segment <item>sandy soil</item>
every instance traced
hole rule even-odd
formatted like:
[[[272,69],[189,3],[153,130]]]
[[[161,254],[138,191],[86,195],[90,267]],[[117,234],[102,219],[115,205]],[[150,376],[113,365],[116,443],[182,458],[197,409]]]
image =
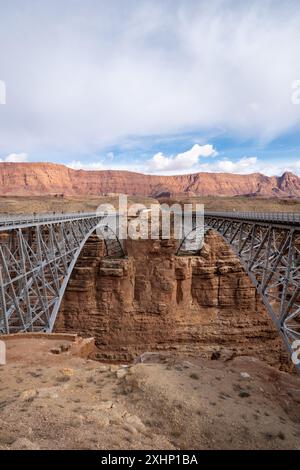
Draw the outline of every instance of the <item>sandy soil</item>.
[[[0,449],[300,449],[300,378],[278,371],[253,358],[243,357],[226,362],[191,359],[153,354],[144,356],[145,362],[127,366],[103,364],[74,356],[69,348],[69,341],[24,338],[7,341],[7,365],[0,367]]]
[[[72,212],[83,211],[87,212],[92,211],[96,211],[100,204],[112,204],[118,209],[118,197],[109,196],[97,197],[56,197],[52,196],[20,197],[0,197],[0,215],[13,214],[20,214],[45,213],[54,212],[58,213],[63,212]],[[156,199],[149,197],[128,196],[128,204],[141,203],[148,207],[152,204],[157,203]]]
[[[44,197],[0,197],[0,214],[27,213],[63,212],[92,211],[96,210],[99,205],[105,203],[113,204],[118,207],[118,197],[93,197],[89,196],[85,197],[62,197],[46,196]],[[228,211],[234,210],[239,211],[259,211],[292,212],[300,212],[300,200],[268,198],[244,197],[210,197],[190,197],[177,199],[163,199],[160,201],[169,204],[177,202],[205,204],[206,210],[217,211],[223,210]],[[148,207],[152,204],[157,203],[156,199],[137,196],[130,196],[128,199],[129,203],[141,203]]]
[[[184,203],[203,204],[206,211],[244,211],[289,212],[300,212],[300,199],[286,199],[272,198],[250,197],[244,196],[226,197],[207,196],[205,197],[189,197],[177,199],[169,200],[170,205],[170,201]],[[166,198],[163,202],[169,202]]]

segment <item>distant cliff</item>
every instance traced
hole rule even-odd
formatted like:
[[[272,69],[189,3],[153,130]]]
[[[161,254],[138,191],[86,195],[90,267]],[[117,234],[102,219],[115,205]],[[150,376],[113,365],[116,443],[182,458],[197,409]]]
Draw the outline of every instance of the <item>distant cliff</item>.
[[[22,195],[27,196],[61,194],[66,196],[85,195],[100,195],[108,193],[123,193],[131,195],[156,196],[163,195],[177,195],[181,194],[206,196],[211,195],[225,196],[246,195],[270,197],[300,197],[300,178],[289,171],[278,177],[268,177],[259,173],[255,173],[247,175],[239,175],[227,173],[197,173],[186,175],[169,176],[147,175],[124,171],[114,171],[110,170],[98,171],[73,170],[63,165],[48,163],[0,163],[0,195]]]

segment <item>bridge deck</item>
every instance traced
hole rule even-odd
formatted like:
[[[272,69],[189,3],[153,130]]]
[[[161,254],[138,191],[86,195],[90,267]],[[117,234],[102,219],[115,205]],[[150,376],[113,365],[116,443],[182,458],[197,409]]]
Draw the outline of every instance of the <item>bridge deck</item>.
[[[0,231],[9,228],[32,226],[48,223],[53,223],[70,220],[81,220],[85,218],[90,218],[101,215],[94,212],[79,212],[75,213],[54,213],[19,215],[8,215],[0,216]],[[213,217],[255,221],[300,226],[300,213],[284,212],[239,212],[235,211],[227,212],[217,212],[205,211],[203,215]]]
[[[263,222],[279,224],[292,225],[300,226],[300,213],[280,212],[215,212],[205,211],[206,216],[231,219],[241,220],[245,220]]]
[[[23,227],[34,226],[43,224],[48,223],[55,223],[63,221],[71,221],[80,220],[97,216],[96,212],[90,212],[86,213],[80,212],[75,213],[60,213],[36,214],[32,214],[10,215],[0,216],[0,231],[7,229],[11,229],[22,226]]]

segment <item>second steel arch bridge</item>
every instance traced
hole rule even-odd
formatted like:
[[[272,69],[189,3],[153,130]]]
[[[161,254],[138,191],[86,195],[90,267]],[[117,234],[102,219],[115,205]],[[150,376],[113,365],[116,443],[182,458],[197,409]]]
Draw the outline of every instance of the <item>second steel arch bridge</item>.
[[[203,235],[210,230],[216,230],[231,247],[240,260],[244,268],[260,295],[267,310],[282,337],[291,355],[294,351],[294,344],[300,344],[300,214],[290,213],[235,212],[204,212],[204,226],[198,228],[195,217],[192,231],[202,230]],[[180,243],[178,254],[185,255],[185,241],[190,235],[189,233]]]

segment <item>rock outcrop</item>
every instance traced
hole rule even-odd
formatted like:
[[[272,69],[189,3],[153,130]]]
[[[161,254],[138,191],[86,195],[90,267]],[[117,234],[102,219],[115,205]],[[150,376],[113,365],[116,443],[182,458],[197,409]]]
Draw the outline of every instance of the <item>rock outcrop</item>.
[[[94,171],[74,170],[62,165],[46,163],[0,163],[0,195],[19,195],[23,196],[56,195],[72,196],[77,195],[96,195],[123,193],[130,195],[152,196],[189,195],[196,195],[205,196],[212,195],[227,196],[244,195],[274,197],[300,197],[300,178],[293,174],[288,172],[279,177],[270,177],[257,173],[246,175],[240,175],[225,173],[198,173],[187,175],[169,176],[147,175],[122,171]]]
[[[177,242],[170,240],[127,241],[126,246],[128,257],[124,259],[102,259],[101,254],[101,241],[94,239],[87,245],[69,283],[56,325],[56,331],[74,331],[86,336],[94,336],[97,348],[96,358],[100,360],[121,361],[132,361],[143,353],[153,351],[170,351],[216,359],[220,358],[227,359],[240,355],[253,355],[265,360],[271,365],[282,366],[289,364],[282,344],[251,282],[235,256],[219,236],[211,232],[206,237],[206,242],[199,256],[175,257]]]

